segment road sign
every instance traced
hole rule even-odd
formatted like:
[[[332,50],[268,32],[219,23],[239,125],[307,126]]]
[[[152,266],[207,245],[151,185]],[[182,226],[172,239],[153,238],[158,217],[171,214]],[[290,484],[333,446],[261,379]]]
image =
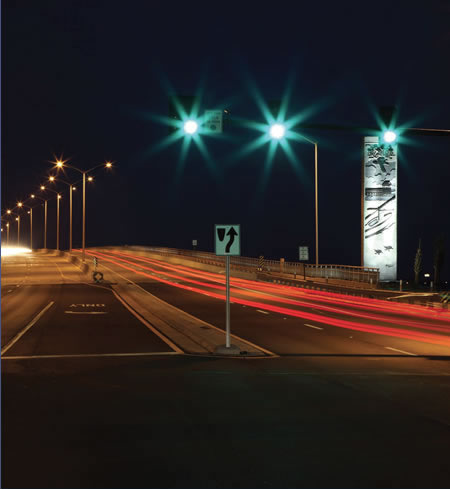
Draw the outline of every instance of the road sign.
[[[258,268],[261,272],[263,270],[264,266],[264,256],[262,255],[259,256]]]
[[[299,249],[299,260],[302,261],[308,261],[309,259],[309,248],[306,246],[300,246]]]
[[[441,302],[444,304],[448,304],[450,300],[450,292],[444,292],[446,293],[441,293]]]
[[[197,246],[197,240],[192,240],[192,244],[193,246]]]
[[[209,132],[220,133],[223,131],[223,115],[222,110],[205,110],[205,121],[202,126],[207,129]]]
[[[219,256],[240,256],[240,225],[215,225],[215,254]]]

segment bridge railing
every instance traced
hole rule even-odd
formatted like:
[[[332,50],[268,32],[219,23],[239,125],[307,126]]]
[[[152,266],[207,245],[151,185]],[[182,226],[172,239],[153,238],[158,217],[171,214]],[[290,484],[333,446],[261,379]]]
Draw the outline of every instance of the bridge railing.
[[[320,265],[306,264],[298,262],[287,262],[282,259],[278,260],[263,260],[262,268],[260,267],[261,263],[258,258],[239,256],[232,256],[230,260],[230,267],[236,269],[242,269],[272,273],[292,274],[305,279],[330,279],[339,280],[377,285],[379,281],[379,269],[359,266],[340,265],[332,264]],[[161,247],[133,246],[132,249],[140,249],[153,252],[165,256],[183,256],[195,261],[218,265],[219,266],[225,266],[225,257],[216,255],[209,252]]]

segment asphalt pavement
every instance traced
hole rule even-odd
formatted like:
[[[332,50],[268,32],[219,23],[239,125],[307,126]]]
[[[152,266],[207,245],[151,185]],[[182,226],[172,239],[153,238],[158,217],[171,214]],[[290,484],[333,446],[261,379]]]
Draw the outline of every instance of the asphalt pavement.
[[[2,488],[105,488],[350,487],[450,487],[450,401],[449,322],[446,313],[421,307],[324,294],[232,279],[231,325],[233,334],[278,354],[271,357],[228,358],[181,353],[112,290],[111,283],[139,289],[143,295],[151,294],[222,330],[225,324],[223,275],[124,256],[95,251],[106,282],[97,284],[66,258],[52,254],[14,258],[14,267],[2,262]]]

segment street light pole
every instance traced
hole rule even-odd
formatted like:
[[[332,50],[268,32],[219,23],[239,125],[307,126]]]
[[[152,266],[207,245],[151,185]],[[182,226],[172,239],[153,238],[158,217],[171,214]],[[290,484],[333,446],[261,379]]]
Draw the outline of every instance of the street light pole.
[[[17,245],[19,248],[20,232],[20,215],[18,215],[17,219],[16,217],[18,224],[18,234]]]
[[[57,196],[57,244],[56,248],[58,252],[59,250],[59,226],[60,222],[59,215],[60,214],[59,209],[59,203],[61,197],[59,193]]]
[[[69,253],[73,252],[72,251],[72,193],[73,187],[74,186],[70,185],[70,224],[69,243]]]
[[[318,221],[318,147],[317,142],[314,143],[315,151],[315,234],[316,248],[315,252],[316,264],[317,266],[319,263],[319,252]]]
[[[7,232],[7,247],[9,247],[9,229],[10,231],[9,227],[10,229],[9,223],[6,224]]]
[[[85,232],[86,218],[85,214],[86,210],[85,191],[86,181],[86,172],[83,172],[83,205],[82,224],[83,228],[82,229],[82,261],[85,262]]]

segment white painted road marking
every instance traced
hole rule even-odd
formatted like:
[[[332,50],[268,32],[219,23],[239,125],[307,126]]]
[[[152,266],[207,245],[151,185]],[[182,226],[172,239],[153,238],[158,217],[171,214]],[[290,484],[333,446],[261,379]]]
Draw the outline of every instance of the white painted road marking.
[[[17,360],[40,359],[69,358],[84,358],[107,357],[120,357],[143,356],[172,355],[178,355],[181,353],[174,351],[168,352],[155,352],[121,353],[115,353],[93,354],[71,354],[41,355],[19,356],[11,356],[3,357],[2,360]]]
[[[417,356],[417,354],[412,353],[401,350],[395,348],[389,347],[384,347],[387,349],[398,352],[412,356]]]
[[[264,314],[269,314],[269,312],[258,309],[255,310],[257,311]]]
[[[323,328],[308,324],[305,323],[304,326],[305,326],[316,329],[321,330],[323,330]]]
[[[54,303],[54,301],[51,301],[42,311],[37,314],[33,320],[6,345],[5,346],[1,351],[1,355],[2,355],[12,347],[30,328],[37,322]]]
[[[106,314],[109,312],[103,311],[63,311],[67,314]]]

